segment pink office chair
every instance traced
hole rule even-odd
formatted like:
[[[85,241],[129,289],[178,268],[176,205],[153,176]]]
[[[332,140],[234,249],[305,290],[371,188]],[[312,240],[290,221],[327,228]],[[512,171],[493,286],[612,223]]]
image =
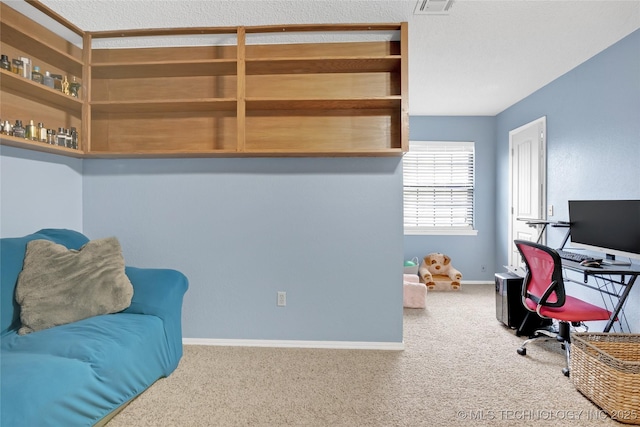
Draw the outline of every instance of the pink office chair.
[[[566,295],[563,278],[561,260],[557,252],[553,249],[543,245],[528,241],[516,240],[514,242],[524,261],[527,269],[523,285],[522,298],[524,306],[531,312],[536,312],[540,317],[558,320],[560,330],[556,333],[544,329],[536,330],[533,336],[524,342],[517,352],[521,355],[526,355],[526,345],[530,342],[540,339],[547,341],[551,339],[556,339],[561,342],[566,354],[567,367],[563,369],[564,376],[569,376],[570,340],[570,325],[577,326],[586,321],[608,320],[612,312],[574,297]]]

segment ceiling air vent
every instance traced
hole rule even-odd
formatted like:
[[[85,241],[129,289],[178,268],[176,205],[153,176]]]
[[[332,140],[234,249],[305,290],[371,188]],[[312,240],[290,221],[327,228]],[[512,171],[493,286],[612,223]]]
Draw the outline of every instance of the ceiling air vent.
[[[454,0],[418,0],[413,14],[419,15],[424,14],[428,15],[431,14],[448,14]]]

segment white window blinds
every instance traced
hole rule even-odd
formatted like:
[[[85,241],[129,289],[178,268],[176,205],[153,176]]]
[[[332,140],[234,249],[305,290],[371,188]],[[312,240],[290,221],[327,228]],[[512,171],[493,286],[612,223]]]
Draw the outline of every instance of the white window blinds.
[[[409,151],[403,156],[403,176],[404,222],[405,234],[426,234],[437,232],[473,230],[474,206],[474,142],[451,142],[411,141]]]

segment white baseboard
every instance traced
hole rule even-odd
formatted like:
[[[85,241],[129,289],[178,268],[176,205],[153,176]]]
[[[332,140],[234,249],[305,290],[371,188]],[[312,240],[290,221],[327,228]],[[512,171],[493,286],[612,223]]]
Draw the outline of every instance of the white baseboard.
[[[495,284],[495,282],[493,281],[463,281],[465,280],[461,281],[461,285],[468,285],[487,284]]]
[[[242,339],[220,339],[198,338],[183,338],[182,343],[186,345],[226,346],[245,347],[304,348],[329,349],[346,349],[369,350],[385,350],[400,351],[404,350],[404,342],[363,342],[341,341],[311,341],[289,340],[264,340]]]

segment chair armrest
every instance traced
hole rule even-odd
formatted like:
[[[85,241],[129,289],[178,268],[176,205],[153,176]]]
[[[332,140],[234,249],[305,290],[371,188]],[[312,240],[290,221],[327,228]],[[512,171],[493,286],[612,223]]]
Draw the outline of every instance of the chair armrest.
[[[547,301],[550,296],[559,286],[559,282],[554,280],[545,291],[538,303],[538,306],[555,307],[559,307],[564,305],[564,301],[560,301],[560,299],[558,296],[558,301],[551,303]]]
[[[182,337],[181,322],[183,297],[188,288],[188,280],[185,275],[178,271],[170,269],[155,269],[131,267],[127,266],[125,271],[134,288],[134,292],[131,304],[124,312],[137,314],[152,315],[159,317],[163,322],[170,353],[175,363],[171,370],[175,369],[182,354]]]

